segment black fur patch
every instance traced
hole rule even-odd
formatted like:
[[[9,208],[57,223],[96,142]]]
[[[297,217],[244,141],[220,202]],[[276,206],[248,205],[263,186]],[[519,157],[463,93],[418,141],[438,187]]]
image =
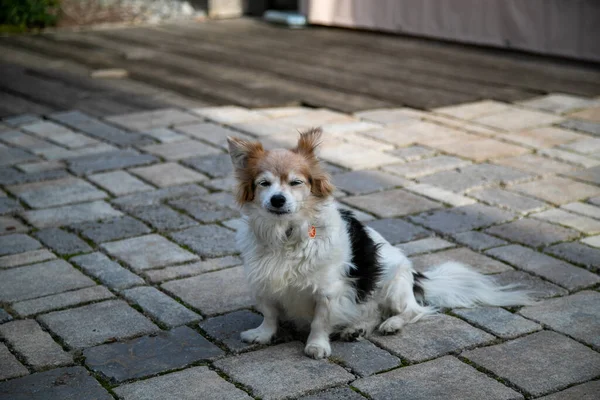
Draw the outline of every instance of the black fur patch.
[[[372,293],[376,286],[382,271],[379,254],[379,245],[374,242],[368,234],[363,224],[356,219],[351,211],[345,210],[339,210],[341,216],[347,224],[347,230],[350,239],[352,250],[352,264],[356,267],[349,270],[349,277],[353,278],[353,285],[355,286],[357,294],[357,301],[364,301],[368,295]]]
[[[413,275],[414,280],[413,287],[413,291],[414,295],[418,297],[424,298],[424,289],[422,283],[422,281],[427,279],[427,277],[421,273],[419,272],[414,272]]]

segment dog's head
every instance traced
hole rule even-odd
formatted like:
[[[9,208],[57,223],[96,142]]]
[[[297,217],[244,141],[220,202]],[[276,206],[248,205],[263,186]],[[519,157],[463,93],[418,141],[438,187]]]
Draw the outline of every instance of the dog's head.
[[[245,207],[255,210],[265,217],[272,218],[293,218],[297,216],[309,214],[321,202],[329,198],[334,188],[327,173],[323,170],[315,153],[320,142],[321,132],[320,128],[301,133],[296,147],[290,150],[286,149],[265,150],[260,142],[251,142],[232,137],[228,138],[229,150],[238,183],[236,196],[238,203]]]

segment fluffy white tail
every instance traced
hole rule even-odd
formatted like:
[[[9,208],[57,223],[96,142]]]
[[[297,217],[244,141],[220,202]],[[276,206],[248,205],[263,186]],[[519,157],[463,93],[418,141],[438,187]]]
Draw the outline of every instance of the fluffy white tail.
[[[416,284],[423,289],[426,302],[436,307],[445,307],[449,308],[460,307],[471,307],[484,305],[491,306],[510,306],[531,304],[535,301],[531,298],[531,292],[524,290],[514,290],[519,285],[508,285],[502,286],[495,282],[493,276],[483,275],[460,263],[454,262],[447,262],[422,273],[427,278],[421,280]]]

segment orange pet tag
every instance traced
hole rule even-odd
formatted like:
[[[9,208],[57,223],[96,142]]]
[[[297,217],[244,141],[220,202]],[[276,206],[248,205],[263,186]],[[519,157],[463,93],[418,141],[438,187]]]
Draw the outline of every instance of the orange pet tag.
[[[315,238],[316,236],[316,230],[315,226],[311,226],[308,231],[308,234],[310,238]]]

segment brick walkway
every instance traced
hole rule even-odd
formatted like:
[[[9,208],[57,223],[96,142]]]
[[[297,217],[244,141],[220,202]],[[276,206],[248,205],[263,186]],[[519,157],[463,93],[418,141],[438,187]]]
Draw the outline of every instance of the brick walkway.
[[[38,398],[122,399],[325,399],[536,398],[561,391],[544,399],[581,398],[600,392],[600,318],[600,99],[551,95],[517,104],[484,101],[423,112],[406,108],[366,111],[351,116],[323,109],[289,108],[254,110],[230,107],[183,110],[169,109],[97,119],[76,111],[37,116],[22,115],[4,119],[0,125],[0,399]],[[333,343],[333,356],[327,362],[305,358],[298,334],[291,332],[272,346],[260,347],[239,342],[239,332],[259,324],[234,245],[234,232],[240,221],[231,194],[231,167],[225,149],[225,136],[260,137],[267,145],[293,144],[297,129],[321,125],[327,135],[321,154],[334,178],[339,201],[413,257],[418,270],[447,259],[463,261],[505,283],[517,282],[536,290],[540,304],[522,308],[455,309],[406,327],[400,334],[351,343]]]

